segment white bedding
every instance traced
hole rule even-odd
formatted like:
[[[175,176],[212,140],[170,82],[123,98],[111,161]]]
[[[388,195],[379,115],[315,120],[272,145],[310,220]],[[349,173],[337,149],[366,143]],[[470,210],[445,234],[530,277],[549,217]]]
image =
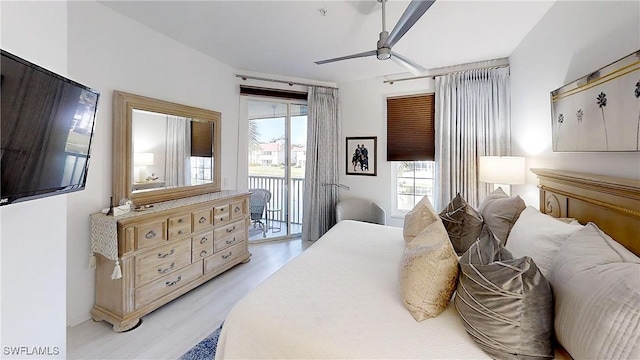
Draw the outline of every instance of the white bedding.
[[[231,310],[225,321],[218,344],[216,359],[249,358],[293,359],[310,358],[361,358],[407,359],[412,358],[491,359],[477,347],[465,330],[452,302],[446,310],[437,317],[417,322],[401,302],[399,284],[399,266],[405,244],[402,234],[402,228],[398,228],[345,220],[336,225],[312,246],[262,283]]]

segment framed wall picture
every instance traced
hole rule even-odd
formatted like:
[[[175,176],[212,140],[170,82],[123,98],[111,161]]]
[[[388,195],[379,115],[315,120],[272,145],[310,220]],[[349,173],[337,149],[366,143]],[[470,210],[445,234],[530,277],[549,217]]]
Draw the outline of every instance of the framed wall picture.
[[[346,137],[346,175],[361,175],[376,176],[377,172],[377,137]]]
[[[551,92],[553,152],[573,152],[640,151],[640,50]]]

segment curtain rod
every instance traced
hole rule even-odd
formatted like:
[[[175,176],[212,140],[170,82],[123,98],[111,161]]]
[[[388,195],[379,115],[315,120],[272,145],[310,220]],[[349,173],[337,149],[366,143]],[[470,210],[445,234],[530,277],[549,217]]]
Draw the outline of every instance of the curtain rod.
[[[249,79],[256,80],[272,82],[288,84],[290,86],[296,85],[307,86],[312,86],[326,88],[337,89],[337,87],[334,87],[318,85],[293,81],[282,80],[266,78],[239,74],[234,75],[245,80]]]
[[[485,69],[500,68],[509,66],[508,58],[501,58],[497,59],[475,62],[456,65],[431,69],[427,71],[431,74],[404,78],[382,81],[385,83],[394,84],[392,83],[397,82],[427,78],[435,78],[437,76],[441,76],[466,71]]]

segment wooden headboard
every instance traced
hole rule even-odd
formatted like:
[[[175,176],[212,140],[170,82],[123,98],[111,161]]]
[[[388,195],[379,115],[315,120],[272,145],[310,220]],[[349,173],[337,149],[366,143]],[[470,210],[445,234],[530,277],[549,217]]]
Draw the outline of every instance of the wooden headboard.
[[[593,222],[607,234],[640,257],[640,179],[629,179],[575,172],[539,168],[530,170],[538,176],[540,193],[540,210],[552,216],[574,218],[582,223]]]

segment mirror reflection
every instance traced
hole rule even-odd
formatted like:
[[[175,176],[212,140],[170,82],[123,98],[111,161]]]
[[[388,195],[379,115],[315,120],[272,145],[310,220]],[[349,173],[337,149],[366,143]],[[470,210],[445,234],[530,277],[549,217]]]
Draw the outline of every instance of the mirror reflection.
[[[144,192],[156,190],[212,183],[215,179],[214,168],[213,145],[215,131],[213,122],[137,109],[132,109],[132,152],[131,187],[132,193]]]
[[[221,143],[220,139],[221,121],[221,113],[214,111],[123,92],[115,90],[113,98],[114,119],[113,124],[113,195],[115,199],[129,199],[137,206],[172,200],[220,191],[221,173]]]

